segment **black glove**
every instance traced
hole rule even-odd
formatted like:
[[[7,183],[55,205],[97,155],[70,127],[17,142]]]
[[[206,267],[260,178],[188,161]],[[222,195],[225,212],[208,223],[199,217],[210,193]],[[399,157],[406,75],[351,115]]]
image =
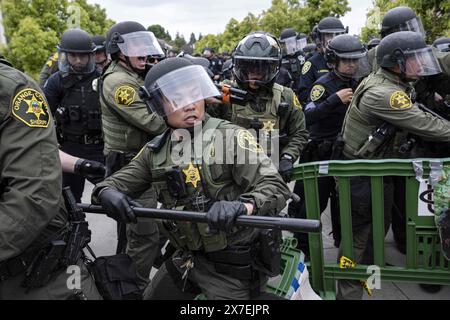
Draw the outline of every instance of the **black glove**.
[[[96,184],[104,180],[106,172],[105,166],[100,162],[83,159],[78,159],[75,164],[74,169],[74,173],[82,176],[92,183]]]
[[[285,155],[281,158],[279,165],[279,173],[285,182],[288,183],[291,181],[293,170],[293,158],[289,156]]]
[[[99,200],[101,205],[107,212],[107,216],[119,222],[128,223],[136,223],[137,221],[136,217],[131,206],[140,207],[142,206],[140,205],[124,194],[114,189],[110,188],[105,188],[107,189],[102,190],[99,196]]]
[[[210,230],[211,231],[216,230],[220,230],[228,232],[231,230],[238,216],[247,214],[247,209],[243,202],[235,201],[218,201],[220,202],[215,202],[207,213],[206,216]]]

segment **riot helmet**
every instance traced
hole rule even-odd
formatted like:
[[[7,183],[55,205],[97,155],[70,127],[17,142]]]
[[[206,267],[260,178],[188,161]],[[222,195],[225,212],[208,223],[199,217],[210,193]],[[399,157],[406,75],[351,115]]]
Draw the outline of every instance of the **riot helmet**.
[[[283,56],[292,55],[293,55],[298,51],[297,44],[297,39],[298,33],[292,28],[287,28],[282,31],[280,37],[280,43]]]
[[[234,66],[233,71],[234,76],[239,85],[251,89],[268,88],[272,87],[279,73],[282,58],[281,49],[277,39],[273,36],[265,32],[258,31],[248,35],[239,42],[233,53],[232,60]]]
[[[408,7],[401,6],[392,9],[387,12],[383,18],[382,22],[381,31],[380,33],[383,38],[390,34],[401,31],[410,31],[420,33],[425,38],[425,31],[421,20],[412,9]]]
[[[297,51],[302,52],[303,52],[303,50],[307,45],[307,35],[303,33],[299,33],[297,36]]]
[[[94,54],[95,50],[95,46],[90,36],[86,31],[79,29],[70,29],[64,32],[58,45],[57,44],[58,56],[58,67],[61,72],[71,74],[87,74],[92,73],[95,69],[95,59]]]
[[[358,79],[365,77],[370,73],[370,68],[367,57],[367,51],[363,44],[359,41],[357,37],[345,34],[337,36],[330,41],[327,46],[325,52],[325,59],[328,64],[332,66],[335,73],[342,77]]]
[[[370,50],[373,48],[377,47],[379,44],[381,40],[377,38],[373,38],[368,42],[367,47],[367,49]]]
[[[424,77],[441,73],[442,71],[434,53],[432,48],[426,44],[422,34],[409,31],[401,31],[389,35],[381,40],[380,44],[377,49],[377,59],[378,63],[381,67],[389,69],[399,67],[400,74],[403,79],[410,80],[415,80]]]
[[[146,104],[150,113],[154,113],[164,118],[175,112],[200,101],[213,97],[220,96],[220,93],[203,67],[199,65],[195,65],[190,61],[184,58],[177,57],[167,59],[155,65],[148,73],[145,79],[145,85],[140,88],[140,97]]]
[[[341,21],[337,18],[333,17],[326,17],[319,22],[315,31],[313,29],[313,37],[317,45],[322,48],[325,48],[329,41],[331,41],[336,35],[344,34],[348,32],[348,28],[345,28]]]
[[[450,52],[450,38],[443,37],[436,39],[433,43],[433,47],[437,48],[439,51],[444,52]]]

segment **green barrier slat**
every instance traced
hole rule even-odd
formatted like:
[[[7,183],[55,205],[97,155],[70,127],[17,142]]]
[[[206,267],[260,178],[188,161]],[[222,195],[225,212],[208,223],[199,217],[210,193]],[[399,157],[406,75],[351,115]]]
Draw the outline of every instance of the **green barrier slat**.
[[[409,270],[401,267],[391,267],[387,268],[380,268],[381,281],[405,282],[418,283],[426,283],[433,284],[450,285],[450,272],[443,270],[430,270],[421,268],[419,269],[413,269]],[[325,277],[337,280],[337,279],[354,280],[366,280],[371,276],[367,272],[367,266],[358,266],[353,269],[340,269],[338,265],[325,265]]]
[[[372,195],[371,193],[372,203],[372,214],[373,238],[374,258],[375,264],[381,267],[385,265],[384,258],[385,258],[384,249],[385,228],[384,227],[384,186],[382,177],[371,177],[371,187]]]
[[[349,178],[341,177],[338,178],[339,198],[340,212],[341,234],[341,238],[343,251],[343,255],[353,260],[354,256],[353,251],[353,236],[352,225],[351,202],[350,183]]]

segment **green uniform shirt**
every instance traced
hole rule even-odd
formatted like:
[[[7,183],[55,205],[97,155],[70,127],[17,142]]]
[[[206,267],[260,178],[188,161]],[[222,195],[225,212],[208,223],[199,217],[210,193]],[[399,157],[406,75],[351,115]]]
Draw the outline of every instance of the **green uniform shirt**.
[[[246,129],[250,129],[250,122],[255,119],[258,119],[264,132],[269,132],[274,129],[279,130],[280,136],[285,135],[287,139],[286,144],[281,137],[279,155],[287,154],[291,155],[295,162],[299,157],[308,140],[308,134],[304,115],[301,105],[293,91],[289,88],[275,84],[271,93],[261,94],[254,100],[248,102],[246,106],[221,104],[208,106],[208,112],[213,116],[230,121]],[[286,103],[286,109],[280,110],[280,103]]]
[[[156,136],[162,133],[166,127],[165,123],[161,118],[154,114],[149,114],[146,106],[139,96],[139,88],[144,84],[144,80],[137,74],[125,68],[118,62],[113,62],[102,77],[102,90],[100,96],[102,115],[102,121],[106,154],[110,151],[115,151],[130,154],[136,154],[145,144]]]
[[[55,73],[59,70],[58,65],[58,54],[57,52],[51,55],[43,67],[40,73],[39,82],[39,86],[43,87],[50,76]]]
[[[0,61],[0,186],[0,262],[18,255],[32,244],[46,238],[45,230],[48,225],[63,226],[66,221],[66,216],[62,201],[61,167],[53,121],[48,105],[42,92],[36,83],[24,74]]]
[[[357,158],[355,154],[367,140],[370,135],[379,127],[386,122],[391,124],[399,130],[403,130],[428,140],[441,141],[446,142],[450,141],[450,122],[439,119],[428,113],[426,113],[413,104],[409,96],[413,89],[410,84],[401,80],[400,77],[384,69],[379,69],[376,74],[372,74],[362,82],[356,91],[351,104],[347,112],[343,127],[343,137],[345,141],[344,154],[350,158]],[[386,148],[388,155],[393,146]],[[386,156],[386,154],[378,154],[380,158]]]
[[[195,167],[194,162],[179,164],[183,179],[189,194],[185,199],[205,195],[213,201],[235,201],[241,198],[254,200],[255,206],[255,214],[262,215],[277,215],[285,206],[290,196],[290,190],[279,175],[272,163],[249,132],[227,121],[206,117],[203,129],[204,135],[211,134],[208,138],[203,137],[201,163]],[[93,193],[93,201],[98,202],[97,194],[105,187],[113,187],[135,199],[153,183],[158,194],[158,200],[166,207],[172,209],[174,204],[169,201],[167,187],[161,187],[160,180],[165,178],[166,169],[172,169],[172,165],[167,164],[173,155],[178,155],[180,151],[187,147],[194,153],[194,143],[186,139],[176,140],[169,133],[162,142],[159,151],[146,146],[131,163],[96,186]],[[236,235],[229,235],[228,243],[235,243],[240,241]],[[238,156],[244,154],[248,155],[247,161],[239,161]],[[211,127],[211,121],[218,123],[214,130],[209,130],[207,126]],[[214,155],[214,163],[205,160]],[[220,153],[218,148],[222,148],[225,152]],[[191,207],[187,209],[196,210]],[[187,143],[192,145],[183,145]]]

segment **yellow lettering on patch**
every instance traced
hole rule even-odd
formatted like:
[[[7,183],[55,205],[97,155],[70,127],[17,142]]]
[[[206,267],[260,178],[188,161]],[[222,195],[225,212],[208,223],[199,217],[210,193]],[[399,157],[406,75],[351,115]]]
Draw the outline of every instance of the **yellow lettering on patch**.
[[[310,68],[311,70],[312,63],[309,61],[307,61],[303,66],[302,71],[302,75],[304,75],[309,72]]]
[[[30,127],[39,128],[47,128],[50,120],[50,115],[47,103],[43,95],[39,92],[33,89],[27,88],[17,93],[13,100],[12,105],[12,112],[15,118],[16,118]]]

